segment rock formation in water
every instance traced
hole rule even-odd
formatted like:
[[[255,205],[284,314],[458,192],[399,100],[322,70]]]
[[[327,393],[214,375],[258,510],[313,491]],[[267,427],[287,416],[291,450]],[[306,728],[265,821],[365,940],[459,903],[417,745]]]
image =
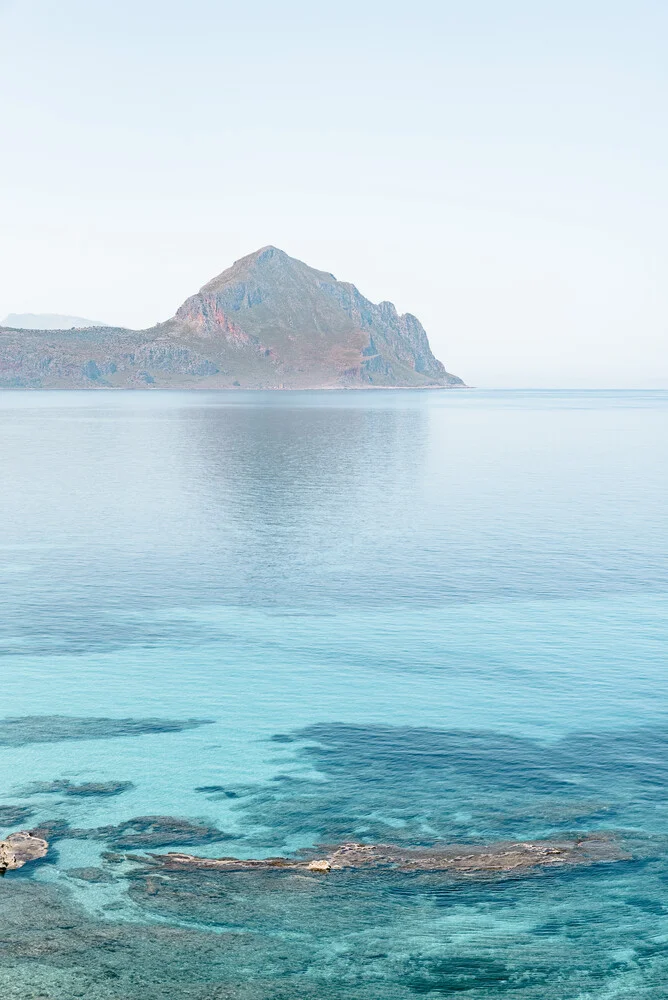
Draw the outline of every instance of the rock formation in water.
[[[444,872],[467,874],[487,874],[495,872],[520,872],[543,866],[566,865],[589,865],[601,862],[622,860],[628,856],[611,837],[604,834],[590,834],[577,839],[504,843],[481,846],[458,845],[446,848],[409,848],[392,845],[370,845],[346,843],[327,850],[321,854],[294,858],[278,857],[265,859],[207,858],[178,853],[151,856],[154,863],[170,870],[215,870],[223,872],[282,870],[325,873],[338,870],[362,871],[375,870],[392,870],[410,872]]]
[[[135,788],[134,783],[127,781],[115,781],[87,782],[80,784],[74,784],[68,779],[57,779],[52,781],[43,781],[33,782],[21,791],[21,795],[28,796],[51,794],[62,794],[73,797],[106,797],[118,795]],[[2,813],[2,807],[0,807],[0,818]]]
[[[50,842],[65,838],[74,839],[102,840],[114,849],[132,849],[147,850],[174,845],[198,846],[231,839],[232,835],[204,821],[194,821],[173,816],[150,815],[130,818],[116,825],[91,828],[74,828],[65,820],[58,818],[42,821],[30,834],[46,839]]]
[[[200,719],[175,720],[154,718],[130,718],[82,717],[55,715],[8,717],[0,720],[0,746],[21,746],[43,743],[51,743],[74,740],[95,740],[131,737],[154,734],[175,733],[210,724],[212,720]]]
[[[330,274],[310,267],[273,247],[266,247],[236,262],[184,303],[173,318],[143,332],[111,327],[34,331],[0,328],[0,387],[57,388],[121,388],[144,387],[259,388],[414,387],[463,386],[462,379],[448,373],[432,353],[423,327],[412,314],[400,315],[390,302],[372,304],[351,284],[337,280]]]
[[[14,826],[22,823],[33,815],[34,810],[30,807],[15,805],[0,805],[0,828]]]
[[[4,876],[8,870],[17,870],[27,863],[45,857],[48,850],[48,845],[47,841],[26,831],[21,831],[9,835],[5,840],[0,842],[0,876]]]

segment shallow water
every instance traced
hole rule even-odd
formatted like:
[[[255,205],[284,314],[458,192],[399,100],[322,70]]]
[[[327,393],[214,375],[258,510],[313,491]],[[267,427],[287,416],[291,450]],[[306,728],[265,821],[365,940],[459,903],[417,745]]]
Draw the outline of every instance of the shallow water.
[[[57,819],[68,824],[45,861],[0,881],[0,989],[8,998],[342,998],[387,1000],[460,995],[475,1000],[508,994],[523,1000],[668,997],[668,673],[666,666],[668,559],[668,392],[479,392],[202,393],[100,392],[0,393],[0,565],[3,704],[0,719],[0,834]],[[186,873],[151,878],[102,854],[137,849],[261,857],[349,839],[419,845],[557,837],[594,830],[613,831],[630,860],[512,877],[467,879],[398,873],[306,875]],[[190,821],[196,828],[164,825],[152,847],[132,818],[157,815]],[[77,785],[130,781],[115,794],[82,794]]]

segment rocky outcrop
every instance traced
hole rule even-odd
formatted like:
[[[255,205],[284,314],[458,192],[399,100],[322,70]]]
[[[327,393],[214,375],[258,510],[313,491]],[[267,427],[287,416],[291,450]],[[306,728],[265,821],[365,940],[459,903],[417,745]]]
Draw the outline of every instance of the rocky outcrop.
[[[371,303],[352,284],[338,281],[331,274],[314,269],[275,248],[268,246],[242,259],[206,285],[180,307],[173,318],[149,330],[136,331],[107,327],[60,330],[32,330],[0,329],[0,387],[56,388],[171,387],[320,388],[385,386],[424,387],[463,386],[462,380],[446,371],[432,353],[423,327],[412,314],[399,314],[391,302]]]
[[[178,853],[150,856],[153,863],[169,870],[213,870],[225,872],[282,870],[325,873],[343,870],[364,872],[379,869],[409,872],[445,872],[475,875],[498,872],[521,872],[543,866],[588,865],[608,861],[622,860],[628,856],[613,838],[604,834],[590,834],[577,839],[503,843],[486,846],[459,845],[445,848],[409,848],[392,845],[367,845],[356,843],[345,843],[317,855],[293,858],[279,857],[265,859],[207,858]]]
[[[0,876],[4,876],[7,871],[19,869],[29,862],[37,860],[46,856],[48,849],[47,841],[26,831],[21,831],[9,835],[5,840],[0,842]]]

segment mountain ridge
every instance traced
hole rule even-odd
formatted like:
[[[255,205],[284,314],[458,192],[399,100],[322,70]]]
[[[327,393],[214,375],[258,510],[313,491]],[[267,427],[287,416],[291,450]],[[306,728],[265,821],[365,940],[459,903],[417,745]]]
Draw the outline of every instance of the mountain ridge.
[[[77,316],[58,314],[45,314],[25,313],[21,314],[9,313],[0,323],[0,327],[15,329],[45,330],[80,329],[105,326],[108,325],[100,321],[92,320]]]
[[[0,387],[133,387],[272,388],[443,387],[464,386],[462,380],[448,372],[432,353],[425,330],[411,313],[399,314],[391,302],[372,303],[351,283],[338,281],[331,273],[315,269],[270,245],[239,259],[189,297],[170,319],[142,332],[115,327],[38,331],[0,329]]]

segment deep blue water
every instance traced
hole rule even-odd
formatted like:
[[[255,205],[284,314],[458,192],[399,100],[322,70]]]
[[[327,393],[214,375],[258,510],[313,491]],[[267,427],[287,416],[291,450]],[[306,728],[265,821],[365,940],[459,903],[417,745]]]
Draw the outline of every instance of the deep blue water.
[[[298,393],[10,392],[0,393],[0,670],[0,835],[55,819],[65,822],[46,862],[7,876],[0,884],[0,922],[13,933],[0,938],[0,987],[7,998],[120,998],[409,1000],[420,996],[549,1000],[668,997],[668,392],[497,392],[444,390]],[[152,885],[101,854],[126,850],[139,828],[128,821],[148,815],[188,820],[209,834],[164,834],[159,850],[260,857],[346,840],[423,845],[554,837],[605,829],[623,844],[629,860],[499,879],[401,875],[303,877],[193,876]],[[132,782],[116,795],[71,794],[77,783]]]

